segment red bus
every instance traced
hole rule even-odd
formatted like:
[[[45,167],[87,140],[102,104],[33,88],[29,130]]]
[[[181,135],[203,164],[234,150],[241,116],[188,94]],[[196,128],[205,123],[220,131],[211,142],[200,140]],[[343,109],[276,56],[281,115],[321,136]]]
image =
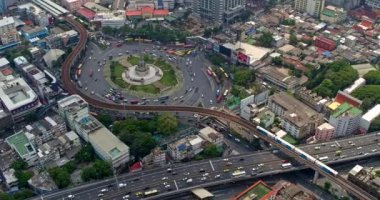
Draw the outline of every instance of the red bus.
[[[220,103],[223,99],[223,95],[219,94],[221,95],[217,96],[216,101],[218,103]]]
[[[209,76],[213,76],[213,74],[208,68],[207,73]]]

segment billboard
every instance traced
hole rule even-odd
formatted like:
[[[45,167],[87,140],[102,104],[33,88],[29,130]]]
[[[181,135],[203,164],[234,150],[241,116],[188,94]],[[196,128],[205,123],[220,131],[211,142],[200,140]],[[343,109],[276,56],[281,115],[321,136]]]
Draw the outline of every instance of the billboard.
[[[231,57],[231,53],[232,53],[231,49],[228,48],[222,45],[220,45],[219,49],[219,53],[220,53],[230,58]]]
[[[237,56],[237,60],[241,63],[245,64],[249,64],[249,62],[250,58],[248,56],[241,52],[238,52]]]

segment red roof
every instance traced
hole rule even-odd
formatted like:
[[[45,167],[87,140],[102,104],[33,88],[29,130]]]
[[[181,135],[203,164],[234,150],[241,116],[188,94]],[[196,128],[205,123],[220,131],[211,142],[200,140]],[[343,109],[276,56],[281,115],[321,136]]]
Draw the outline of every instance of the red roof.
[[[150,7],[146,6],[148,7],[143,7],[141,10],[142,14],[147,13],[153,14],[154,10],[154,8]]]
[[[13,72],[10,68],[6,68],[2,70],[1,69],[1,73],[5,76],[11,75]]]
[[[133,171],[131,172],[136,171],[142,170],[142,165],[141,161],[139,161],[135,163],[130,166],[130,171]]]
[[[250,191],[254,188],[259,184],[262,184],[266,186],[266,187],[271,189],[271,191],[269,192],[261,198],[260,199],[260,200],[264,200],[269,199],[272,195],[274,191],[271,187],[264,183],[264,182],[260,180],[258,181],[248,188],[233,198],[233,200],[237,200],[244,196],[246,193]]]
[[[353,97],[350,95],[344,92],[340,91],[339,91],[336,96],[335,98],[335,102],[337,102],[341,104],[345,103],[345,102],[355,107],[359,107],[360,106],[362,102],[354,97]]]
[[[156,15],[165,16],[169,14],[169,10],[163,9],[161,10],[154,10],[153,15],[158,16]]]
[[[142,14],[141,10],[127,10],[126,12],[126,16],[141,16]]]
[[[81,8],[76,11],[79,15],[80,15],[84,17],[89,20],[95,19],[94,18],[94,17],[96,13],[93,11],[89,9],[85,8]]]

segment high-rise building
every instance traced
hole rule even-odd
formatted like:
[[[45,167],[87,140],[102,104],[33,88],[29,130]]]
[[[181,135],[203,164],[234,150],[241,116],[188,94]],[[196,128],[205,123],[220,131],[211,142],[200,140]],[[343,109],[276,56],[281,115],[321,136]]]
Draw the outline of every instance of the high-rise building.
[[[361,118],[362,116],[362,111],[359,109],[347,103],[344,103],[337,107],[334,111],[330,116],[329,122],[335,129],[335,137],[339,137],[349,135],[354,133],[359,130]]]
[[[335,6],[344,8],[346,10],[350,10],[354,8],[359,7],[361,4],[361,0],[326,0],[326,4],[329,5],[333,5]]]
[[[295,0],[294,6],[295,10],[299,11],[300,12],[305,12],[312,16],[317,17],[319,17],[320,14],[323,9],[324,9],[325,5],[325,0]]]
[[[4,18],[0,20],[0,48],[4,47],[5,46],[15,44],[19,42],[20,40],[19,35],[16,29],[15,22],[13,17],[4,17]]]
[[[0,0],[0,14],[4,14],[9,6],[13,5],[17,5],[15,4],[19,1],[17,0]]]
[[[245,9],[245,0],[194,0],[193,5],[193,12],[200,16],[203,19],[207,19],[215,22],[220,24],[225,22],[229,23],[228,22],[236,17],[241,14],[241,11]]]
[[[374,8],[380,9],[380,0],[366,0],[365,3],[367,6]]]

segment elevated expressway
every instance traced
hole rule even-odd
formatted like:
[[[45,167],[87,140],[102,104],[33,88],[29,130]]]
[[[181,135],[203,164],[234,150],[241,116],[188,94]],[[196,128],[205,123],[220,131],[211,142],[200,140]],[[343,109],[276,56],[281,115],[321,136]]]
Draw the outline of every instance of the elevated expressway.
[[[128,106],[104,102],[90,97],[84,94],[79,90],[77,89],[75,84],[71,79],[70,72],[71,74],[71,68],[75,66],[80,57],[85,53],[86,44],[88,39],[88,35],[86,29],[81,24],[70,17],[65,17],[65,21],[69,23],[73,28],[79,32],[80,36],[78,44],[76,45],[71,53],[64,62],[62,66],[62,75],[61,79],[67,92],[71,94],[78,94],[91,105],[98,108],[117,111],[122,111],[161,112],[187,112],[210,116],[223,119],[237,124],[249,130],[259,138],[268,142],[287,155],[291,157],[328,178],[331,181],[339,185],[348,192],[359,199],[376,199],[372,195],[348,181],[339,175],[335,176],[326,173],[313,163],[301,158],[294,152],[280,145],[270,138],[257,133],[255,125],[237,116],[223,112],[198,107],[180,106],[146,106],[128,105]]]

